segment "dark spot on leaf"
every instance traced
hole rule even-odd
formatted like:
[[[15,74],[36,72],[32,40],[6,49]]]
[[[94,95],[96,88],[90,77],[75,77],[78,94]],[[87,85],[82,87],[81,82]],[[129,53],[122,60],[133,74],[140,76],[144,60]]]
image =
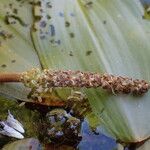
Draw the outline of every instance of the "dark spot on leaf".
[[[59,45],[62,43],[60,42],[62,41],[58,40],[54,42],[57,43]]]
[[[59,15],[60,17],[64,17],[64,14],[61,12],[59,12]]]
[[[11,3],[9,3],[9,7],[12,8],[13,4]]]
[[[48,20],[52,18],[50,17],[52,16],[48,15],[46,16]]]
[[[4,20],[7,25],[11,24],[10,23],[8,15],[6,15]]]
[[[10,39],[14,36],[13,35],[5,31],[0,31],[0,38],[1,36],[4,40],[8,39]]]
[[[70,16],[74,17],[76,15],[74,13],[70,13]]]
[[[47,2],[46,4],[47,8],[52,8],[52,6],[50,2]]]
[[[51,36],[55,36],[55,29],[54,25],[50,25]]]
[[[11,63],[15,63],[16,61],[17,60],[12,60]]]
[[[42,40],[43,40],[47,37],[45,35],[41,35],[40,38]]]
[[[34,5],[34,2],[30,1],[29,4]]]
[[[6,68],[8,66],[6,64],[2,64],[1,66],[2,68]]]
[[[91,1],[88,2],[84,5],[87,7],[91,7],[93,4],[93,2]]]
[[[69,34],[71,38],[74,38],[75,37],[74,33],[70,32],[72,33]]]
[[[61,44],[61,40],[57,40],[51,39],[50,42],[53,46],[57,46]]]
[[[9,13],[11,12],[6,12],[7,15],[11,14]]]
[[[71,26],[70,25],[70,24],[67,20],[65,23],[66,28],[67,27]]]
[[[41,6],[41,1],[40,0],[36,2],[34,2],[34,5]]]
[[[71,51],[70,50],[69,56],[73,56],[73,52]]]
[[[55,40],[53,39],[49,41],[51,42],[50,43],[54,44],[55,42]]]
[[[13,13],[16,14],[18,14],[18,10],[15,8],[14,10],[13,8]]]
[[[40,23],[40,27],[43,28],[45,28],[47,24],[46,21],[41,21]]]
[[[11,24],[11,20],[10,22],[11,18],[12,18],[18,21],[22,26],[27,27],[27,24],[19,17],[15,15],[6,15],[5,18],[5,22],[7,25]]]
[[[93,52],[89,50],[90,51],[86,51],[86,56],[88,56]]]
[[[40,9],[40,12],[43,13],[45,11],[42,9]]]
[[[41,20],[42,16],[40,15],[36,15],[38,16],[34,16],[35,22],[37,22]]]
[[[106,24],[107,23],[105,19],[103,22],[103,24]]]
[[[12,21],[11,24],[16,24],[16,21]]]

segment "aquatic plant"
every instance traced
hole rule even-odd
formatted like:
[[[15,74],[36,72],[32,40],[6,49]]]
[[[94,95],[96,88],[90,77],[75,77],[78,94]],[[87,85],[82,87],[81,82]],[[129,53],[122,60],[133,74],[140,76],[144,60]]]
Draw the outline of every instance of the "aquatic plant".
[[[145,10],[139,0],[128,0],[124,1],[120,0],[60,0],[34,0],[1,0],[0,9],[0,73],[21,73],[34,68],[53,70],[70,70],[73,72],[78,70],[82,72],[95,72],[101,75],[108,74],[102,77],[109,77],[113,79],[117,76],[116,80],[120,82],[125,77],[130,81],[136,79],[136,83],[142,80],[142,85],[146,86],[144,93],[149,88],[148,83],[150,79],[150,71],[149,66],[150,50],[149,52],[150,45],[149,40],[150,36],[149,32],[150,22],[142,17],[145,12]],[[84,88],[80,90],[85,93],[96,116],[99,120],[106,133],[115,138],[124,145],[140,142],[148,139],[150,135],[150,114],[149,110],[150,102],[150,93],[148,92],[142,95],[122,94],[125,92],[115,90],[114,86],[110,88],[109,83],[108,88],[110,92],[100,88]],[[6,96],[28,102],[36,102],[31,98],[34,94],[34,89],[31,91],[20,83],[4,83],[0,85],[0,93]],[[44,104],[60,104],[63,106],[71,92],[71,88],[64,88],[60,89],[55,87],[50,95],[44,95],[48,99],[37,103]],[[146,7],[146,15],[150,9]],[[55,73],[60,74],[57,71]]]

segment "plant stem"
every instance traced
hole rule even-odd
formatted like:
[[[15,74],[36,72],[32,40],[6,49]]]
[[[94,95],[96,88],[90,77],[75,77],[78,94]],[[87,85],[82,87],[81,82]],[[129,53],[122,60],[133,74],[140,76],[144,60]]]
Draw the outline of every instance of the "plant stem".
[[[0,73],[0,82],[21,82],[21,74],[19,73]]]

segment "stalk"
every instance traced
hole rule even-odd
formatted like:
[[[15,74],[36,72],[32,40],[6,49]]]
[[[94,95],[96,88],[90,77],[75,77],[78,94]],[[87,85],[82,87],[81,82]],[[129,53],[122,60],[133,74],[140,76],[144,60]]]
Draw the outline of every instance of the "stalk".
[[[19,73],[0,73],[0,82],[21,82],[21,74]]]

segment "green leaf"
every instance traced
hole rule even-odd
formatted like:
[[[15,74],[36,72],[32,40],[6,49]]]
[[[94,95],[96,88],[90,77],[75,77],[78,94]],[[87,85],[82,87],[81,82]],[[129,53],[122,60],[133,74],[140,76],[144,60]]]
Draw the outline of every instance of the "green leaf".
[[[85,70],[111,73],[116,75],[120,75],[143,79],[150,80],[149,61],[150,54],[149,47],[150,49],[148,29],[150,25],[149,23],[142,19],[143,10],[141,4],[137,0],[130,1],[112,0],[111,2],[107,0],[96,1],[96,0],[89,3],[83,0],[74,1],[66,0],[61,1],[61,6],[59,0],[51,1],[52,8],[48,9],[44,8],[45,13],[42,13],[43,18],[37,23],[37,32],[33,31],[32,34],[33,39],[37,51],[44,68],[57,69]],[[88,89],[86,92],[93,109],[109,133],[116,138],[126,142],[134,141],[134,142],[142,140],[149,137],[150,133],[149,123],[150,119],[149,106],[150,106],[149,93],[142,97],[137,97],[121,95],[109,95],[101,90],[99,89]],[[41,40],[40,28],[44,32],[50,32],[50,35],[45,35],[44,40]],[[46,22],[46,27],[42,28],[40,26],[41,22]],[[50,21],[45,18],[47,14],[51,16]],[[45,6],[46,1],[42,1],[42,5]],[[52,30],[50,26],[54,26]]]
[[[30,69],[34,67],[40,67],[40,65],[37,54],[35,53],[33,44],[32,43],[30,33],[30,29],[32,21],[32,9],[31,5],[25,3],[21,8],[19,4],[15,1],[17,0],[2,0],[0,4],[0,44],[1,42],[0,49],[0,72],[21,72]],[[20,84],[1,84],[0,87],[0,93],[2,93],[7,96],[14,98],[25,100],[27,100],[26,96],[27,96],[28,91]],[[11,22],[15,22],[15,24],[7,25],[6,24],[6,19],[7,13],[12,14],[14,13],[12,13],[14,9],[16,9],[18,13],[18,18],[22,20],[28,26],[23,26],[19,21],[13,18],[9,18],[11,24]],[[6,36],[11,36],[10,38],[4,37]]]

